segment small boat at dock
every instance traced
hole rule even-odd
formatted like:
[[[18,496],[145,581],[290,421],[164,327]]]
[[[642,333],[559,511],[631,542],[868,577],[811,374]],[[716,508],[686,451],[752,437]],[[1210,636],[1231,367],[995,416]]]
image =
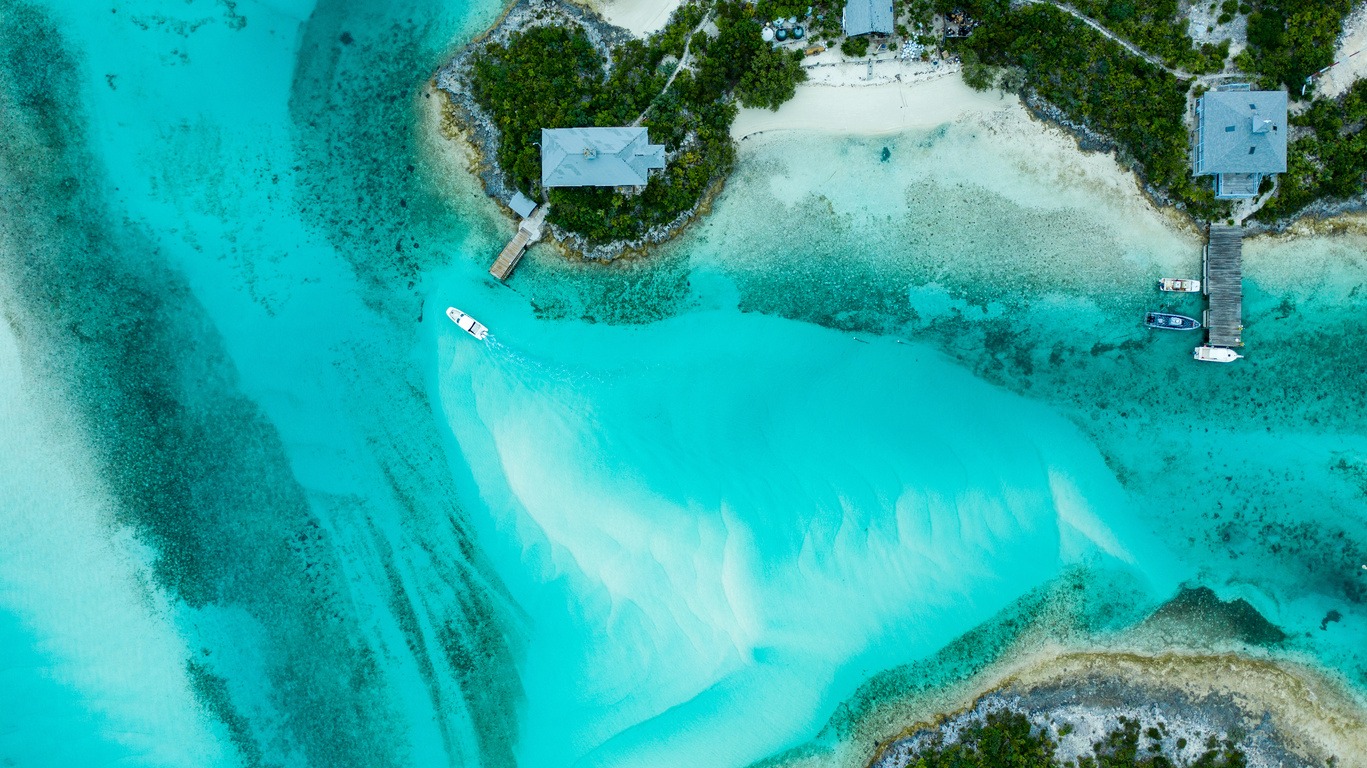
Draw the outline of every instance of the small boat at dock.
[[[446,314],[456,325],[473,337],[479,340],[484,340],[488,334],[488,328],[474,319],[474,318],[454,307],[448,307]]]
[[[1229,363],[1242,358],[1242,355],[1238,355],[1233,349],[1204,345],[1195,348],[1193,356],[1195,360],[1201,361],[1225,363]]]
[[[1145,324],[1150,328],[1172,330],[1195,330],[1201,328],[1201,323],[1196,319],[1182,315],[1154,312],[1146,313]]]
[[[1170,292],[1184,292],[1193,293],[1201,291],[1201,280],[1178,278],[1161,278],[1158,282],[1158,286],[1161,291]]]

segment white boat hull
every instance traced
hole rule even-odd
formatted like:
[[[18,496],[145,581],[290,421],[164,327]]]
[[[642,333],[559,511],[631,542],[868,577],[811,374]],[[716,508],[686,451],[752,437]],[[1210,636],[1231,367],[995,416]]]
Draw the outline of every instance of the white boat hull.
[[[1201,291],[1201,281],[1193,279],[1171,278],[1163,278],[1159,280],[1159,289],[1168,292],[1182,292],[1195,293]]]
[[[446,311],[447,317],[460,328],[473,337],[479,340],[485,340],[488,334],[488,328],[469,315],[454,307],[449,307]]]
[[[1243,357],[1231,349],[1223,347],[1217,347],[1206,345],[1195,347],[1193,357],[1194,359],[1200,361],[1224,363],[1231,363]]]

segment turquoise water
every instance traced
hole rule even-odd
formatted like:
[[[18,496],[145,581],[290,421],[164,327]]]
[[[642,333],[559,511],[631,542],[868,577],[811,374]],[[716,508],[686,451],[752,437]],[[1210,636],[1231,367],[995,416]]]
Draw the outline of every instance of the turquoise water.
[[[474,304],[519,344],[481,349],[456,338],[443,343],[442,401],[485,503],[498,519],[490,539],[508,539],[508,551],[495,557],[532,621],[524,676],[528,764],[546,764],[571,749],[601,764],[683,764],[701,753],[719,765],[762,757],[775,738],[796,739],[870,672],[938,648],[1071,564],[1135,568],[1159,595],[1171,590],[1180,567],[1124,517],[1128,505],[1097,455],[1070,423],[979,381],[932,350],[881,338],[864,343],[808,324],[725,311],[698,312],[643,328],[525,321]],[[767,722],[763,730],[740,730],[718,744],[715,733],[737,722]],[[647,722],[619,735],[622,723]]]
[[[863,714],[1001,658],[1027,625],[1079,642],[1134,642],[1127,629],[1187,584],[1246,599],[1289,636],[1275,651],[1367,687],[1363,501],[1367,491],[1363,317],[1367,242],[1353,234],[1247,244],[1249,358],[1235,367],[1190,364],[1188,340],[1141,334],[1134,321],[1153,301],[1152,278],[1197,269],[1198,239],[1140,204],[1103,156],[1084,159],[1010,111],[925,133],[878,140],[782,137],[746,142],[737,173],[706,221],[649,262],[588,268],[536,249],[506,288],[484,274],[508,226],[425,129],[425,79],[450,48],[492,22],[497,5],[444,2],[0,2],[0,185],[0,368],[5,388],[0,506],[10,534],[0,546],[0,641],[6,652],[0,755],[16,766],[120,761],[138,765],[741,765],[818,739],[817,751],[844,737]],[[487,346],[458,335],[441,314],[454,303],[494,328]],[[1170,641],[1224,649],[1234,633],[1195,628]]]

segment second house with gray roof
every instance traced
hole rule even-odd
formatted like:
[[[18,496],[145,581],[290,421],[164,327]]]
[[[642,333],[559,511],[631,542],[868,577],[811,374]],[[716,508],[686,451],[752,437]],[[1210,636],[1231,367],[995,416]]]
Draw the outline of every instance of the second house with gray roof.
[[[1281,91],[1253,91],[1245,84],[1205,93],[1197,103],[1198,134],[1194,160],[1194,176],[1214,175],[1216,199],[1242,199],[1255,197],[1264,175],[1286,172],[1287,166],[1287,94]]]
[[[891,34],[894,30],[895,18],[891,0],[847,0],[842,13],[842,27],[845,34],[850,37],[868,34]]]

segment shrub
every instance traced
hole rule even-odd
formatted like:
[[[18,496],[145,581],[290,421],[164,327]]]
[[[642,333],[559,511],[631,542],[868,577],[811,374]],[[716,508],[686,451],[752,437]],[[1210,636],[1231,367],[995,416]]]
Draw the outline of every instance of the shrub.
[[[846,37],[842,42],[840,48],[844,55],[851,58],[858,58],[866,55],[869,47],[869,41],[867,37],[861,36],[856,37]]]
[[[1256,215],[1259,220],[1271,221],[1294,214],[1318,199],[1344,199],[1361,193],[1367,186],[1367,131],[1362,130],[1367,115],[1367,81],[1360,80],[1343,96],[1336,100],[1317,98],[1306,112],[1293,118],[1292,123],[1309,132],[1288,146],[1288,171],[1279,177],[1277,192]]]
[[[1263,0],[1248,18],[1249,57],[1245,61],[1250,71],[1259,73],[1272,83],[1285,84],[1293,98],[1299,95],[1302,87],[1310,75],[1331,63],[1334,55],[1334,44],[1341,29],[1343,20],[1352,9],[1352,0]]]
[[[680,5],[665,28],[645,41],[632,40],[613,49],[614,68],[607,75],[604,60],[581,30],[555,26],[534,27],[512,35],[506,47],[489,44],[473,60],[472,95],[490,114],[501,136],[496,161],[512,185],[540,197],[540,132],[542,128],[627,125],[639,117],[655,142],[663,143],[669,156],[666,168],[651,175],[641,194],[628,194],[609,188],[558,188],[549,191],[551,221],[593,243],[635,238],[653,226],[669,223],[694,206],[714,181],[731,171],[735,150],[728,131],[736,113],[731,94],[747,105],[775,108],[793,95],[797,84],[805,79],[799,54],[775,49],[762,40],[753,6],[725,0],[706,7],[694,1]],[[667,92],[663,90],[687,43],[696,72],[680,72]],[[702,33],[691,34],[711,6],[720,35],[714,40]]]

